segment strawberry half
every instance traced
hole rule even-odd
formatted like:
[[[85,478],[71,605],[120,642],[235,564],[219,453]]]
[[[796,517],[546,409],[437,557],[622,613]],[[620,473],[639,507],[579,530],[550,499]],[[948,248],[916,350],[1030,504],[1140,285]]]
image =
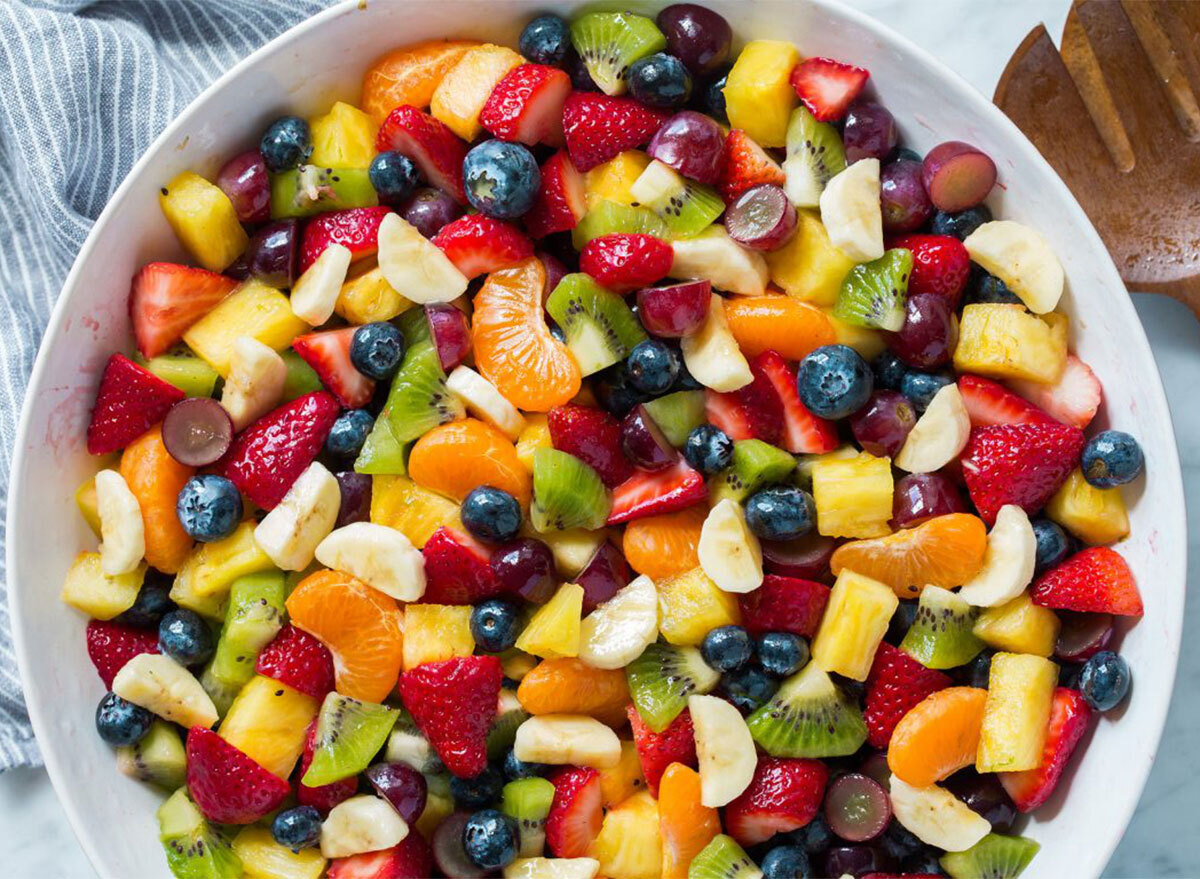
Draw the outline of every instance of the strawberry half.
[[[629,478],[612,490],[612,504],[607,524],[613,525],[648,516],[676,511],[706,501],[708,497],[708,490],[702,475],[688,466],[681,457],[676,463],[664,469],[654,472],[638,470]]]
[[[1081,551],[1043,574],[1032,586],[1031,595],[1034,603],[1044,607],[1061,610],[1108,613],[1118,615],[1140,617],[1144,611],[1142,599],[1132,571],[1122,556],[1109,547],[1093,547]]]
[[[403,703],[450,773],[463,778],[474,778],[487,767],[487,735],[496,714],[503,673],[499,660],[494,656],[469,656],[423,664],[402,674],[399,687]]]
[[[725,829],[740,845],[747,846],[767,841],[774,834],[796,830],[808,824],[815,816],[821,804],[829,774],[827,767],[817,759],[759,758],[753,779],[745,791],[725,807]]]
[[[533,238],[541,238],[554,233],[573,230],[586,211],[585,191],[583,177],[572,162],[566,150],[559,150],[542,164],[540,171],[541,185],[534,205],[524,218],[526,229]]]
[[[784,429],[783,403],[774,386],[760,367],[756,370],[752,364],[753,382],[732,392],[717,392],[710,389],[706,391],[706,419],[721,429],[734,440],[757,439],[772,445],[778,445]]]
[[[372,206],[321,213],[309,220],[304,227],[300,256],[300,271],[306,270],[329,245],[336,243],[346,246],[350,251],[354,261],[375,255],[377,251],[379,226],[386,215],[391,212],[391,208],[384,206]]]
[[[358,788],[358,777],[354,776],[319,786],[313,787],[306,786],[300,781],[309,768],[313,758],[315,739],[318,720],[314,717],[307,730],[303,752],[295,775],[297,790],[296,794],[298,803],[316,808],[326,814],[337,805],[355,795]]]
[[[489,563],[489,553],[486,548],[463,533],[442,526],[433,533],[422,549],[426,579],[426,589],[420,601],[424,603],[451,605],[475,604],[503,593],[503,586],[496,578]]]
[[[293,340],[292,347],[296,352],[317,374],[324,386],[335,395],[343,407],[350,409],[362,408],[370,402],[375,390],[375,382],[357,370],[350,359],[350,350],[357,327],[347,327],[341,329],[324,331],[302,335]]]
[[[1093,711],[1078,691],[1058,686],[1054,691],[1041,766],[1035,769],[1017,772],[999,772],[997,777],[1019,811],[1025,813],[1031,812],[1043,805],[1053,792],[1072,753],[1086,731]]]
[[[432,240],[446,255],[459,271],[469,280],[533,256],[533,243],[516,225],[479,214],[473,214],[461,217],[442,227]]]
[[[957,308],[969,279],[971,265],[969,254],[960,240],[951,236],[926,234],[908,234],[889,241],[888,247],[907,249],[912,253],[913,265],[908,284],[908,295],[931,293],[945,297],[953,308]]]
[[[584,172],[613,158],[623,151],[636,148],[646,143],[668,117],[667,113],[649,108],[630,97],[616,97],[590,92],[572,92],[563,105],[563,119],[566,144],[571,159],[578,170]]]
[[[395,150],[409,157],[415,164],[429,183],[450,195],[461,204],[467,204],[463,184],[462,167],[467,151],[467,145],[455,135],[453,131],[439,120],[411,105],[402,105],[393,109],[381,126],[376,139],[376,149],[381,152]]]
[[[620,425],[614,416],[598,408],[568,405],[552,409],[547,413],[548,427],[554,448],[575,456],[595,470],[607,487],[613,488],[631,477],[634,472],[633,466],[622,450]]]
[[[588,242],[580,254],[580,270],[591,276],[600,285],[614,292],[623,294],[652,284],[666,277],[670,270],[674,256],[672,247],[666,242],[654,236],[643,234],[611,234],[597,237]]]
[[[756,378],[761,374],[772,387],[782,406],[783,427],[780,445],[790,453],[819,454],[834,450],[838,444],[837,426],[832,422],[817,416],[807,409],[799,398],[795,373],[781,355],[769,349],[751,360],[749,365]]]
[[[870,75],[866,69],[821,57],[810,57],[801,62],[792,70],[789,81],[801,101],[818,121],[829,122],[841,119],[852,102],[861,93]]]
[[[755,141],[740,129],[733,129],[726,139],[722,155],[720,173],[717,188],[726,204],[730,204],[744,191],[761,184],[784,185],[786,178],[781,166]]]
[[[558,858],[583,858],[600,831],[603,819],[603,794],[599,773],[593,768],[567,767],[551,777],[555,792],[545,826],[546,843],[551,853]]]
[[[1040,510],[1078,464],[1085,439],[1079,428],[1056,423],[1028,423],[978,427],[973,429],[961,459],[963,474],[971,499],[986,523],[993,524],[1000,508],[1007,504],[1017,504],[1031,516]]]
[[[1025,380],[1012,380],[1008,383],[1012,389],[1059,421],[1081,429],[1086,428],[1094,418],[1102,400],[1102,389],[1100,383],[1089,366],[1073,354],[1068,356],[1066,365],[1058,381],[1052,384],[1043,384]]]
[[[1022,397],[1010,391],[996,381],[971,374],[961,374],[957,382],[959,391],[973,427],[1008,424],[1041,423],[1052,423],[1056,420]]]
[[[179,340],[188,328],[227,296],[239,284],[236,280],[208,270],[163,262],[154,262],[146,265],[134,276],[131,286],[129,309],[138,350],[149,359],[164,353]]]
[[[952,680],[941,672],[927,668],[904,652],[885,642],[880,642],[866,684],[865,706],[863,715],[868,731],[868,742],[875,748],[886,749],[896,725],[906,713],[931,694],[952,685]]]
[[[389,849],[364,853],[344,858],[335,858],[329,862],[327,879],[425,879],[434,873],[432,850],[421,834],[410,832],[401,843]]]
[[[132,658],[143,653],[159,653],[157,631],[138,628],[113,621],[90,620],[86,628],[85,633],[87,653],[106,688],[111,689],[113,680],[122,667]]]
[[[660,733],[655,733],[646,726],[634,705],[630,704],[626,708],[642,769],[643,775],[652,794],[657,798],[660,779],[671,762],[695,768],[698,760],[694,736],[694,726],[689,713],[686,709],[675,718],[667,728]]]
[[[108,360],[103,373],[86,435],[86,447],[89,454],[100,455],[118,451],[162,420],[173,405],[186,397],[184,392],[120,354],[113,354]]]
[[[769,631],[788,632],[810,638],[816,634],[831,591],[829,586],[809,580],[772,574],[766,574],[759,588],[751,592],[737,595],[743,625],[752,636],[757,636]]]
[[[522,64],[508,72],[493,89],[480,113],[479,121],[482,127],[498,139],[532,145],[543,143],[556,147],[564,146],[563,123],[563,105],[571,89],[571,80],[567,73],[557,68],[539,64]]]
[[[186,744],[188,793],[208,820],[223,824],[250,824],[277,808],[292,793],[288,782],[274,775],[237,748],[223,740],[218,734],[204,727],[196,726],[189,731]]]
[[[335,687],[335,674],[332,654],[317,638],[288,623],[261,651],[256,662],[256,673],[283,683],[320,701]]]

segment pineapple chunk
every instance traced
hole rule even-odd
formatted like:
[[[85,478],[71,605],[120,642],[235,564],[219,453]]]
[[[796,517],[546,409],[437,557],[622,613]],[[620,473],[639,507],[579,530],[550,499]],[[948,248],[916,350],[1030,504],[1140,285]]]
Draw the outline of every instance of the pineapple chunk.
[[[381,269],[377,265],[368,271],[348,279],[342,286],[335,304],[335,312],[351,324],[358,325],[375,322],[388,321],[412,307],[413,303],[394,290],[383,276]]]
[[[99,539],[101,535],[101,525],[99,516],[97,495],[94,474],[78,486],[74,496],[75,502],[83,518],[95,536]]]
[[[524,535],[534,537],[549,545],[555,560],[556,568],[564,577],[571,578],[577,576],[591,559],[599,547],[608,537],[608,533],[603,530],[592,531],[581,528],[541,533],[537,532],[527,525]]]
[[[62,601],[96,619],[109,620],[131,607],[136,599],[145,575],[146,567],[144,563],[131,572],[114,576],[106,575],[101,568],[100,554],[96,552],[84,552],[77,556],[67,573],[60,596]]]
[[[251,879],[319,879],[324,873],[326,860],[316,848],[293,850],[276,843],[267,827],[250,825],[242,829],[232,841],[232,850],[242,863],[245,875]]]
[[[843,568],[833,587],[818,631],[812,642],[812,659],[821,669],[861,681],[865,680],[871,667],[875,653],[886,632],[899,601],[890,586]]]
[[[236,340],[242,336],[250,336],[278,352],[287,348],[297,336],[310,330],[308,324],[293,314],[288,297],[281,292],[252,279],[243,284],[184,333],[184,340],[193,351],[207,362],[223,377],[228,377]]]
[[[273,679],[256,674],[242,689],[232,703],[219,728],[219,735],[278,777],[285,779],[289,777],[303,749],[308,726],[318,713],[319,705],[314,698]]]
[[[710,630],[719,626],[741,624],[740,609],[735,596],[720,589],[704,572],[702,568],[697,567],[689,571],[658,583],[660,627],[661,634],[669,643],[680,646],[698,646]]]
[[[160,206],[168,222],[182,244],[201,266],[212,271],[220,272],[229,266],[247,247],[248,237],[239,220],[231,200],[218,186],[191,172],[183,172],[171,180],[160,196]]]
[[[601,770],[599,774],[604,807],[610,809],[647,787],[635,742],[621,740],[621,761],[614,767]]]
[[[993,656],[975,766],[979,772],[1020,771],[1037,768],[1041,765],[1053,694],[1057,679],[1058,666],[1048,659],[1031,655],[1000,652]]]
[[[313,149],[310,159],[311,164],[323,167],[368,169],[376,153],[375,146],[378,124],[370,115],[349,104],[337,101],[326,114],[310,120],[310,126]]]
[[[1049,657],[1053,653],[1060,629],[1060,620],[1054,611],[1035,604],[1026,592],[1001,605],[984,609],[974,624],[973,633],[992,648],[1007,652]]]
[[[588,849],[588,856],[600,861],[600,875],[615,879],[660,879],[662,872],[662,842],[659,826],[659,812],[657,802],[648,791],[641,791],[606,813],[599,834]]]
[[[187,559],[176,576],[170,595],[175,602],[189,607],[183,601],[189,596],[222,598],[227,594],[234,580],[249,574],[275,569],[274,564],[254,539],[255,521],[248,520],[241,523],[230,536],[219,541],[201,544]]]
[[[1086,481],[1080,468],[1076,468],[1046,505],[1045,512],[1049,518],[1061,525],[1081,540],[1090,545],[1110,544],[1125,537],[1130,533],[1128,516],[1120,487],[1104,489],[1093,486]]]
[[[797,94],[788,81],[791,71],[801,59],[796,47],[786,41],[754,40],[745,46],[728,75],[724,92],[730,127],[742,129],[762,147],[782,147],[786,145],[786,134],[791,112],[798,102]]]
[[[607,162],[593,168],[586,172],[584,178],[586,204],[589,209],[599,202],[608,201],[625,205],[632,205],[638,202],[632,194],[631,189],[633,184],[649,166],[651,160],[648,154],[639,150],[626,150]]]
[[[530,473],[532,473],[534,453],[540,448],[552,448],[552,443],[548,426],[548,420],[546,414],[536,413],[525,413],[526,424],[517,439],[516,446],[517,457]]]
[[[970,304],[962,310],[958,341],[953,358],[956,371],[975,373],[1001,379],[1026,379],[1046,384],[1056,382],[1067,364],[1067,320],[1064,316],[1053,314],[1040,317],[1029,312],[1019,304]]]
[[[860,454],[860,450],[851,443],[847,443],[838,447],[832,451],[824,453],[801,454],[796,456],[797,462],[795,473],[795,477],[797,484],[806,489],[811,489],[813,470],[818,463],[824,460],[843,460],[854,459]]]
[[[404,620],[403,669],[408,670],[424,663],[441,661],[461,656],[470,656],[474,651],[475,645],[470,626],[472,608],[467,606],[424,604],[410,604],[405,609]]]
[[[581,637],[582,606],[584,591],[580,585],[565,582],[550,601],[537,610],[515,643],[517,649],[543,658],[574,657],[578,655]]]
[[[458,505],[436,493],[417,485],[405,476],[377,475],[372,477],[372,492],[370,516],[371,522],[394,528],[402,532],[417,549],[422,548],[435,531],[442,526],[461,530]]]
[[[830,242],[829,236],[815,211],[803,209],[797,212],[797,225],[793,235],[781,248],[764,254],[773,283],[792,296],[819,306],[835,306],[843,280],[855,263]]]
[[[857,351],[864,359],[871,361],[883,351],[886,345],[883,335],[877,330],[866,327],[860,327],[846,322],[837,317],[833,312],[833,308],[822,306],[821,310],[826,314],[833,328],[836,343],[846,345]]]
[[[479,120],[482,110],[494,88],[507,73],[524,62],[522,56],[508,47],[486,44],[468,50],[446,73],[433,93],[429,112],[467,142],[475,141],[482,129]]]
[[[441,823],[454,812],[455,803],[449,791],[449,784],[447,778],[444,789],[435,789],[431,786],[427,793],[425,808],[414,824],[416,828],[426,839],[432,839],[434,832]]]
[[[893,500],[893,481],[890,458],[879,458],[863,452],[851,459],[822,458],[812,466],[812,491],[817,509],[819,533],[827,536],[857,538],[879,537],[892,533],[888,523],[892,516]]]

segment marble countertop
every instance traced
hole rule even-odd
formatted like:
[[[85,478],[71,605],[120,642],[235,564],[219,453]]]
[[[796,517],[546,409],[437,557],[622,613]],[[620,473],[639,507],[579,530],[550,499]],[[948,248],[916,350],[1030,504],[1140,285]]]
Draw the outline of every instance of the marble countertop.
[[[1200,724],[1200,703],[1194,683],[1200,672],[1200,651],[1194,641],[1184,640],[1176,689],[1159,755],[1135,816],[1104,877],[1187,877],[1200,872],[1200,835],[1195,832],[1200,790],[1194,779],[1200,766],[1187,738]],[[992,4],[981,0],[851,0],[856,5],[935,54],[989,97],[1011,52],[1038,21],[1045,22],[1051,34],[1060,34],[1070,0],[1008,0]],[[86,879],[95,875],[76,841],[43,770],[19,770],[0,775],[0,820],[6,828],[7,853],[2,873],[12,879]],[[1194,388],[1187,385],[1189,375],[1194,384],[1200,341],[1200,326],[1183,305],[1164,298],[1137,295],[1134,300],[1153,347],[1172,408],[1188,497],[1200,499],[1200,411],[1194,405]],[[1194,525],[1190,540],[1190,581],[1200,581],[1200,526]],[[1188,606],[1188,631],[1200,631],[1200,601]]]

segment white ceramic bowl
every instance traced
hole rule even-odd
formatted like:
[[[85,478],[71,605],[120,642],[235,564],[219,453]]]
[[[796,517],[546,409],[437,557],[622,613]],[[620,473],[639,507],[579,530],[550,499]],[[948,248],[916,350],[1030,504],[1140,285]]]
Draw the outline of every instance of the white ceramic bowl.
[[[549,4],[531,0],[419,0],[362,4],[349,0],[291,30],[235,67],[204,92],[158,139],[119,188],[86,242],[68,278],[33,370],[17,441],[9,508],[7,553],[13,627],[29,708],[47,768],[81,843],[101,876],[117,878],[167,876],[154,815],[160,796],[116,772],[112,752],[93,732],[93,707],[104,691],[84,651],[84,618],[57,601],[59,586],[74,554],[96,543],[73,506],[73,490],[96,467],[82,447],[99,371],[112,351],[132,348],[126,304],[129,278],[147,260],[183,256],[157,206],[158,188],[184,168],[213,174],[223,159],[252,144],[269,120],[287,111],[311,116],[338,98],[356,102],[364,65],[391,47],[430,37],[472,37],[514,45],[522,23],[543,7],[574,8],[579,0]],[[1168,409],[1147,340],[1112,262],[1075,200],[1038,153],[996,108],[926,53],[857,12],[820,0],[787,3],[768,0],[708,0],[731,20],[740,40],[763,37],[794,40],[803,54],[827,55],[868,67],[879,96],[898,119],[906,143],[921,151],[945,139],[965,139],[987,151],[998,163],[1001,179],[991,204],[998,215],[1027,222],[1047,235],[1067,271],[1074,346],[1103,381],[1106,403],[1100,422],[1138,435],[1146,452],[1147,476],[1128,492],[1133,535],[1121,548],[1141,583],[1147,616],[1124,636],[1122,648],[1137,681],[1126,708],[1098,722],[1059,794],[1027,829],[1043,846],[1028,877],[1098,876],[1127,825],[1154,757],[1172,689],[1183,616],[1186,534],[1181,479]]]

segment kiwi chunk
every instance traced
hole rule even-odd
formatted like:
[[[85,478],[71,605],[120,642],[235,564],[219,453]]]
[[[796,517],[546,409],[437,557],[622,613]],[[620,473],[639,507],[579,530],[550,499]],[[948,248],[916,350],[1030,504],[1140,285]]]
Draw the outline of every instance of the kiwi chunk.
[[[170,352],[147,360],[139,354],[134,354],[134,360],[152,373],[183,391],[189,397],[211,397],[216,390],[220,375],[205,361],[191,353],[185,346],[180,346]]]
[[[500,760],[513,745],[517,729],[530,715],[522,707],[514,691],[503,688],[500,692],[497,715],[493,721],[487,737],[487,750],[490,761]]]
[[[555,792],[554,784],[544,778],[533,777],[511,781],[505,785],[502,792],[502,811],[517,821],[519,836],[519,857],[537,857],[542,855],[545,841],[545,822],[551,807]]]
[[[786,176],[785,190],[791,203],[802,208],[818,208],[820,197],[828,181],[846,168],[846,159],[842,140],[834,126],[828,123],[818,122],[807,108],[800,106],[792,112],[786,136],[786,157],[784,165]]]
[[[361,701],[332,692],[326,696],[318,716],[312,761],[302,780],[306,786],[316,787],[356,775],[365,769],[387,740],[400,711],[380,704]]]
[[[593,81],[607,95],[617,95],[626,91],[628,70],[634,61],[666,48],[666,38],[650,18],[626,12],[605,13],[597,12],[583,15],[570,25],[571,40]]]
[[[186,775],[186,753],[180,736],[173,725],[161,720],[155,720],[146,736],[138,742],[130,746],[125,746],[117,748],[117,765],[122,774],[172,791],[184,784]]]
[[[698,648],[655,642],[626,668],[627,680],[632,700],[643,722],[654,732],[663,732],[686,707],[688,696],[695,694],[703,695],[712,691],[719,683],[720,675],[703,661]]]
[[[1035,841],[1022,837],[990,833],[972,847],[964,851],[945,854],[940,860],[941,867],[954,879],[1014,879],[1022,873],[1040,849],[1040,845]]]
[[[409,713],[401,708],[388,738],[385,756],[387,762],[405,764],[419,772],[428,774],[444,772],[444,766],[429,742],[419,729]]]
[[[247,575],[235,580],[231,587],[229,605],[209,669],[213,680],[236,690],[241,688],[255,674],[255,665],[260,652],[282,628],[284,615],[285,577],[282,571],[266,571]]]
[[[421,307],[414,307],[402,312],[394,321],[395,325],[400,329],[407,349],[424,342],[432,342],[432,334],[426,314],[425,309]]]
[[[533,467],[533,499],[530,510],[530,520],[534,529],[540,532],[568,530],[578,528],[593,530],[603,527],[606,523],[611,504],[603,483],[594,469],[570,454],[551,448],[542,448],[535,451]]]
[[[645,207],[637,205],[625,205],[607,200],[601,200],[590,206],[572,233],[572,243],[579,252],[594,238],[610,234],[646,234],[665,239],[671,236],[668,227],[656,213]]]
[[[688,238],[698,234],[711,225],[724,210],[724,202],[711,187],[687,179],[661,161],[654,160],[631,186],[631,192],[640,204],[653,211],[664,223],[673,238]]]
[[[688,870],[688,879],[761,879],[763,873],[736,841],[724,834],[718,834],[693,859]]]
[[[354,470],[359,473],[378,475],[405,475],[407,471],[407,458],[413,442],[402,442],[397,438],[392,425],[390,409],[385,405],[375,422],[354,463]]]
[[[414,441],[431,429],[441,424],[465,417],[465,410],[461,401],[446,389],[446,377],[431,341],[409,347],[390,388],[384,409],[395,442],[401,444]]]
[[[959,596],[941,587],[926,586],[920,595],[915,620],[900,644],[900,648],[926,667],[936,669],[956,668],[970,662],[986,645],[972,632],[978,611]]]
[[[284,402],[288,402],[306,394],[321,390],[323,385],[315,370],[294,351],[291,347],[280,354],[287,370],[282,397]]]
[[[848,755],[858,750],[866,739],[867,730],[858,706],[844,694],[815,662],[810,662],[805,668],[785,681],[772,699],[749,716],[747,724],[755,741],[769,754],[776,757],[798,758],[803,757],[818,758]]]
[[[843,281],[834,310],[834,316],[847,323],[858,326],[898,332],[904,325],[906,313],[905,307],[908,282],[912,270],[913,260],[911,251],[901,248],[891,248],[879,258],[853,267]]]
[[[605,289],[584,273],[575,273],[564,276],[547,300],[545,309],[565,333],[567,344],[585,377],[624,359],[636,345],[647,338],[645,330],[621,297]]]
[[[160,840],[165,850],[169,869],[177,879],[239,879],[243,874],[243,865],[220,830],[209,824],[187,794],[186,789],[181,787],[164,802],[157,812],[160,831]]]
[[[668,441],[677,448],[683,446],[691,430],[705,422],[705,393],[700,390],[683,390],[668,394],[643,404]]]
[[[294,169],[270,175],[270,206],[272,219],[312,216],[324,212],[378,205],[377,192],[370,182],[367,169],[325,168],[313,165],[302,165]]]
[[[740,501],[764,486],[784,480],[796,468],[796,459],[787,452],[755,438],[735,442],[730,466],[716,478],[713,488],[713,505],[726,497]]]

